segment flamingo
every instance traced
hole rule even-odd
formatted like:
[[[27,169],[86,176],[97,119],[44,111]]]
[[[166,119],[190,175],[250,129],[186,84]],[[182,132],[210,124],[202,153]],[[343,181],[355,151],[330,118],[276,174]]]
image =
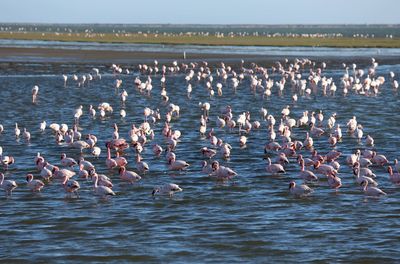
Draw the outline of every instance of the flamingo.
[[[5,170],[7,170],[9,165],[13,164],[14,162],[15,164],[15,160],[13,156],[2,156],[2,160],[1,161],[3,165]]]
[[[202,172],[207,175],[209,175],[213,172],[213,168],[212,168],[211,164],[208,164],[207,161],[202,161]]]
[[[389,162],[387,158],[383,155],[381,154],[377,154],[375,153],[371,160],[372,163],[379,166],[382,166],[388,163]]]
[[[160,187],[155,187],[152,192],[152,195],[155,196],[156,194],[163,195],[169,195],[171,198],[176,192],[180,192],[184,190],[177,185],[178,184],[169,183],[167,184],[165,184]]]
[[[204,156],[210,159],[216,155],[217,151],[212,149],[206,148],[208,147],[203,147],[201,150],[201,151],[203,155]]]
[[[0,173],[0,188],[4,190],[5,191],[6,197],[11,196],[14,189],[18,187],[18,186],[14,180],[6,180],[4,179],[5,177],[3,173]]]
[[[78,198],[79,196],[78,191],[80,188],[80,186],[78,182],[74,180],[70,180],[68,176],[65,176],[61,179],[63,179],[62,184],[65,191],[68,195],[72,194],[73,192]]]
[[[73,177],[76,173],[70,170],[64,169],[59,169],[59,168],[55,166],[53,169],[52,173],[54,177],[61,179],[68,178],[68,179]]]
[[[301,171],[300,172],[299,177],[302,179],[306,182],[311,181],[317,181],[318,179],[318,178],[312,171],[306,170],[305,169],[304,164],[304,160],[300,160]]]
[[[111,152],[109,147],[107,147],[107,154],[106,165],[108,169],[112,169],[118,166],[118,165],[114,158],[113,160],[111,157]]]
[[[96,176],[98,177],[98,185],[105,186],[111,188],[113,187],[113,185],[110,178],[103,174],[97,174],[95,170],[91,170],[90,172],[89,170],[89,176],[92,177],[92,181],[93,179],[93,177]]]
[[[145,173],[148,171],[149,171],[149,166],[146,162],[142,161],[142,158],[140,154],[139,153],[136,157],[136,167],[139,172],[144,174]]]
[[[101,152],[101,148],[96,146],[94,146],[93,145],[91,154],[96,158],[98,158],[100,156]]]
[[[79,170],[78,174],[80,178],[82,178],[87,179],[89,175],[89,174],[88,170],[85,170],[83,164],[80,164],[79,166]]]
[[[92,176],[92,178],[94,185],[94,193],[99,196],[103,198],[111,196],[115,196],[116,195],[112,189],[106,186],[102,185],[98,185],[99,180],[99,176],[96,174]]]
[[[179,170],[184,170],[190,166],[186,161],[182,160],[176,160],[175,155],[168,160],[169,168],[171,170],[176,170],[181,171]]]
[[[15,129],[14,130],[16,139],[20,136],[21,132],[19,128],[17,123],[15,123]]]
[[[85,160],[84,157],[81,157],[79,160],[78,164],[79,164],[80,166],[81,164],[84,169],[90,171],[88,170],[93,170],[95,168],[93,164],[90,162]]]
[[[337,173],[337,172],[331,165],[323,164],[318,160],[314,165],[314,168],[317,173],[328,176],[331,175],[336,175]]]
[[[154,144],[152,148],[154,155],[159,156],[161,155],[159,154],[161,154],[163,150],[161,146],[157,144]]]
[[[312,189],[306,185],[305,184],[297,185],[296,184],[294,181],[291,181],[289,185],[289,189],[290,193],[296,196],[300,196],[301,197],[306,196],[312,193],[313,191],[313,189]]]
[[[41,121],[39,128],[41,132],[44,132],[46,128],[47,123],[45,122],[47,121],[43,121],[42,123]]]
[[[363,181],[361,185],[363,188],[364,194],[367,196],[378,197],[388,195],[380,189],[376,187],[369,187],[368,185],[368,181]]]
[[[47,169],[48,162],[44,162],[43,166],[40,173],[41,178],[47,181],[53,176],[52,169],[51,171],[48,167]]]
[[[354,174],[356,178],[356,182],[360,185],[361,185],[363,181],[368,181],[369,184],[373,186],[377,186],[378,184],[377,182],[370,177],[363,175],[360,172],[360,167],[359,162],[353,169],[353,174]]]
[[[125,167],[128,163],[128,162],[124,157],[120,157],[120,155],[117,151],[116,156],[114,159],[115,163],[116,161],[117,167]]]
[[[268,164],[266,168],[266,171],[273,174],[284,173],[285,173],[285,170],[281,164],[272,164],[271,160],[268,156],[267,161],[268,159]]]
[[[125,167],[120,167],[119,172],[121,180],[126,181],[132,184],[135,182],[139,181],[141,178],[138,174],[132,171],[127,171]]]
[[[68,76],[64,74],[62,75],[64,82],[64,87],[66,87]]]
[[[42,188],[43,188],[45,184],[40,180],[34,179],[33,175],[31,174],[27,174],[26,179],[28,188],[31,189],[32,192],[40,192]]]
[[[390,178],[390,180],[392,183],[397,185],[400,184],[400,173],[398,172],[393,172],[393,170],[391,166],[388,166],[388,171]]]
[[[39,91],[39,88],[36,84],[32,89],[32,103],[36,103],[36,99]]]
[[[78,164],[77,163],[74,158],[68,158],[65,153],[62,153],[61,156],[61,165],[65,167],[72,167]]]
[[[214,161],[211,165],[213,171],[212,172],[209,176],[218,180],[224,181],[226,180],[230,180],[234,177],[237,176],[237,173],[228,167],[222,166],[221,167],[218,161]]]
[[[328,179],[328,184],[329,186],[337,191],[342,185],[341,180],[339,177],[334,174],[329,174],[327,175]]]

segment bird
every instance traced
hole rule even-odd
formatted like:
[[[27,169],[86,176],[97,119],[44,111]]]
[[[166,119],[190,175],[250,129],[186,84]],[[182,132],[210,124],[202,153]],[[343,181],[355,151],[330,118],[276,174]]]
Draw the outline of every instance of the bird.
[[[400,173],[398,172],[393,172],[393,170],[391,166],[388,166],[388,171],[390,178],[390,180],[392,183],[397,185],[400,184]]]
[[[211,177],[221,181],[231,180],[233,177],[237,176],[237,173],[230,168],[229,167],[221,166],[220,165],[218,161],[214,161],[211,165],[212,171],[209,175]]]
[[[47,123],[45,122],[47,121],[43,121],[42,123],[41,121],[39,128],[41,132],[44,132],[46,128]]]
[[[31,189],[32,192],[40,192],[41,190],[45,185],[41,180],[34,179],[33,175],[31,174],[27,174],[26,177],[27,185],[29,189]]]
[[[368,186],[368,181],[363,181],[361,185],[363,188],[364,194],[367,196],[378,197],[388,195],[380,189],[376,187],[371,186],[373,187]]]
[[[78,162],[79,165],[83,167],[83,169],[87,170],[90,171],[88,170],[93,170],[95,168],[93,164],[90,162],[84,159],[84,157],[80,157],[79,161]]]
[[[328,181],[328,185],[332,188],[336,190],[337,190],[342,186],[341,179],[337,176],[334,174],[329,174],[327,175]]]
[[[142,161],[142,158],[140,154],[137,154],[136,159],[136,169],[137,169],[139,173],[143,173],[143,174],[149,171],[149,166],[146,162]]]
[[[317,181],[318,179],[318,178],[312,171],[306,170],[305,171],[304,163],[304,159],[300,160],[301,172],[300,170],[299,178],[303,179],[306,182],[313,181]]]
[[[18,186],[14,180],[6,180],[4,179],[5,177],[3,173],[0,173],[0,188],[4,190],[5,192],[6,197],[11,196],[14,189],[18,187]]]
[[[209,175],[214,171],[211,165],[212,164],[207,163],[207,161],[202,161],[202,171],[204,174]]]
[[[95,195],[97,195],[103,198],[111,196],[115,196],[116,195],[113,190],[109,187],[102,185],[98,185],[99,180],[99,176],[96,174],[92,176],[92,180],[94,184],[93,190],[94,190]]]
[[[1,159],[2,157],[1,161],[5,170],[7,170],[9,166],[10,165],[16,162],[15,161],[15,160],[13,156],[2,156]]]
[[[131,171],[127,171],[125,167],[120,167],[119,172],[121,180],[126,181],[132,184],[140,180],[141,180],[141,176],[140,176],[135,172]]]
[[[66,87],[68,76],[64,74],[62,75],[63,77],[64,83],[64,87]]]
[[[186,161],[182,160],[176,160],[176,159],[173,155],[168,161],[169,167],[168,165],[169,170],[179,171],[184,170],[190,166]]]
[[[330,165],[325,164],[321,164],[321,160],[320,162],[319,160],[315,162],[314,166],[314,170],[318,173],[326,176],[333,175],[337,175],[337,170],[336,170]]]
[[[289,192],[294,195],[296,196],[300,196],[301,197],[306,196],[312,193],[313,191],[313,189],[312,189],[306,185],[305,184],[297,185],[296,184],[294,181],[291,181],[289,185]]]
[[[285,173],[285,170],[281,164],[272,164],[271,160],[268,156],[267,161],[268,159],[268,164],[266,168],[266,171],[273,174],[284,173]]]
[[[360,167],[360,163],[357,162],[353,167],[353,173],[356,178],[356,181],[360,186],[362,182],[366,180],[369,184],[373,186],[377,186],[378,184],[373,178],[377,177],[375,176],[377,175],[373,174],[371,170],[367,168],[362,168]]]
[[[92,150],[91,154],[95,157],[98,158],[100,156],[101,152],[101,148],[96,146],[94,146],[93,145]]]
[[[172,183],[167,183],[169,184],[165,184],[159,187],[155,187],[152,192],[152,196],[159,195],[167,195],[170,197],[171,197],[177,192],[181,192],[184,190],[181,188],[176,184]]]
[[[32,103],[36,103],[37,96],[39,91],[39,88],[36,84],[32,89]]]
[[[69,195],[73,193],[78,197],[79,197],[78,190],[80,189],[80,185],[77,181],[69,179],[69,177],[68,176],[64,176],[62,179],[62,184],[64,189],[68,196]]]
[[[15,127],[14,131],[15,133],[15,137],[18,138],[20,136],[21,132],[19,128],[17,123],[15,123]]]
[[[62,153],[61,156],[61,166],[68,167],[72,167],[76,165],[77,165],[77,163],[75,159],[68,157],[67,157],[65,153]]]
[[[211,159],[212,158],[216,155],[217,151],[213,149],[210,149],[206,147],[202,147],[204,148],[201,148],[201,152],[203,155],[204,156],[207,158]]]
[[[126,158],[120,156],[119,152],[116,152],[116,157],[114,159],[115,163],[116,161],[117,167],[124,167],[128,164],[128,160],[127,162]]]
[[[52,168],[52,173],[55,178],[61,179],[68,178],[68,179],[73,177],[76,173],[73,171],[65,169],[59,169],[58,167],[54,166],[53,170]]]

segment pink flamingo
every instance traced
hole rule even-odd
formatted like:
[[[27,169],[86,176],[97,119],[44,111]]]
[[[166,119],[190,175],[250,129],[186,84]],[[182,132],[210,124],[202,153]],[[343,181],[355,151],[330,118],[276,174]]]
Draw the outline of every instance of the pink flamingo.
[[[112,189],[106,186],[102,185],[98,185],[99,178],[98,175],[94,174],[92,179],[94,183],[94,190],[95,194],[104,198],[110,196],[115,196],[115,194],[112,190]]]
[[[80,186],[78,182],[74,180],[70,180],[68,176],[64,176],[63,179],[62,183],[64,190],[68,193],[66,194],[70,194],[74,193],[78,198],[79,196],[78,191],[80,188]]]
[[[121,167],[119,170],[119,172],[121,180],[126,181],[132,184],[135,182],[139,181],[141,178],[138,174],[132,171],[127,171],[125,167]]]
[[[0,173],[0,188],[5,190],[6,197],[12,195],[12,191],[16,188],[18,187],[18,186],[15,181],[11,180],[4,180],[5,177],[3,173]]]
[[[41,181],[36,179],[35,180],[32,174],[27,174],[26,179],[28,188],[32,190],[32,192],[40,192],[42,188],[43,188],[45,184]]]

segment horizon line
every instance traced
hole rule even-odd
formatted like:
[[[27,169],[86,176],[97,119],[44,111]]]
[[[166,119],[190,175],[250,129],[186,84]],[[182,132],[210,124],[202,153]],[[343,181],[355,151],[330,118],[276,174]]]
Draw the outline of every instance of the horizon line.
[[[93,22],[84,23],[76,22],[64,22],[60,23],[46,22],[0,22],[0,24],[23,24],[46,25],[106,25],[133,25],[164,26],[224,26],[228,27],[241,26],[399,26],[400,28],[400,23],[323,23],[319,24],[313,23],[302,23],[298,24],[290,23],[285,24],[281,23],[273,24],[248,23],[240,23],[236,24],[228,23],[230,24],[210,23],[107,23],[99,22],[101,23]]]

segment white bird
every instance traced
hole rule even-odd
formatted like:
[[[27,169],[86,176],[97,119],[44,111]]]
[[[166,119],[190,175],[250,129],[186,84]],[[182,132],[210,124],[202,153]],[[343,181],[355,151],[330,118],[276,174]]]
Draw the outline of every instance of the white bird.
[[[296,184],[293,180],[289,185],[289,189],[290,193],[296,196],[306,196],[312,193],[313,191],[313,189],[312,189],[306,185],[305,184],[297,185]]]
[[[156,194],[163,195],[169,195],[170,197],[174,195],[174,193],[183,191],[177,184],[169,183],[167,184],[165,184],[160,187],[157,187],[153,189],[152,195],[155,196]]]
[[[98,158],[100,156],[101,152],[101,151],[100,147],[94,146],[93,145],[92,150],[91,154],[95,157]]]
[[[40,131],[43,132],[45,131],[47,123],[45,122],[47,121],[44,121],[40,123]]]
[[[64,87],[66,87],[68,76],[64,74],[62,75],[63,77],[64,83]]]
[[[40,192],[41,190],[44,186],[45,185],[41,180],[33,179],[34,178],[32,174],[27,174],[26,179],[28,188],[31,189],[32,192]]]
[[[114,196],[116,195],[112,189],[106,186],[102,185],[98,185],[99,177],[97,174],[94,174],[92,177],[92,178],[94,185],[94,193],[99,196],[103,198],[110,196]]]
[[[21,132],[19,128],[17,123],[15,123],[15,137],[18,138],[20,136]]]
[[[277,163],[273,164],[272,163],[270,158],[268,156],[267,161],[268,159],[268,164],[266,168],[266,171],[273,174],[284,173],[285,173],[285,170],[282,165]]]
[[[12,192],[15,188],[19,187],[18,186],[14,180],[4,180],[4,176],[5,177],[3,173],[0,173],[0,188],[4,190],[5,191],[6,197],[12,195]]]
[[[369,196],[376,197],[387,195],[387,194],[380,189],[376,187],[369,187],[368,185],[368,181],[363,181],[361,185],[362,185],[365,195]]]
[[[36,99],[39,91],[39,88],[36,84],[32,89],[32,103],[36,103]]]
[[[26,141],[29,141],[31,137],[31,136],[30,132],[28,132],[25,127],[24,129],[23,136]]]

